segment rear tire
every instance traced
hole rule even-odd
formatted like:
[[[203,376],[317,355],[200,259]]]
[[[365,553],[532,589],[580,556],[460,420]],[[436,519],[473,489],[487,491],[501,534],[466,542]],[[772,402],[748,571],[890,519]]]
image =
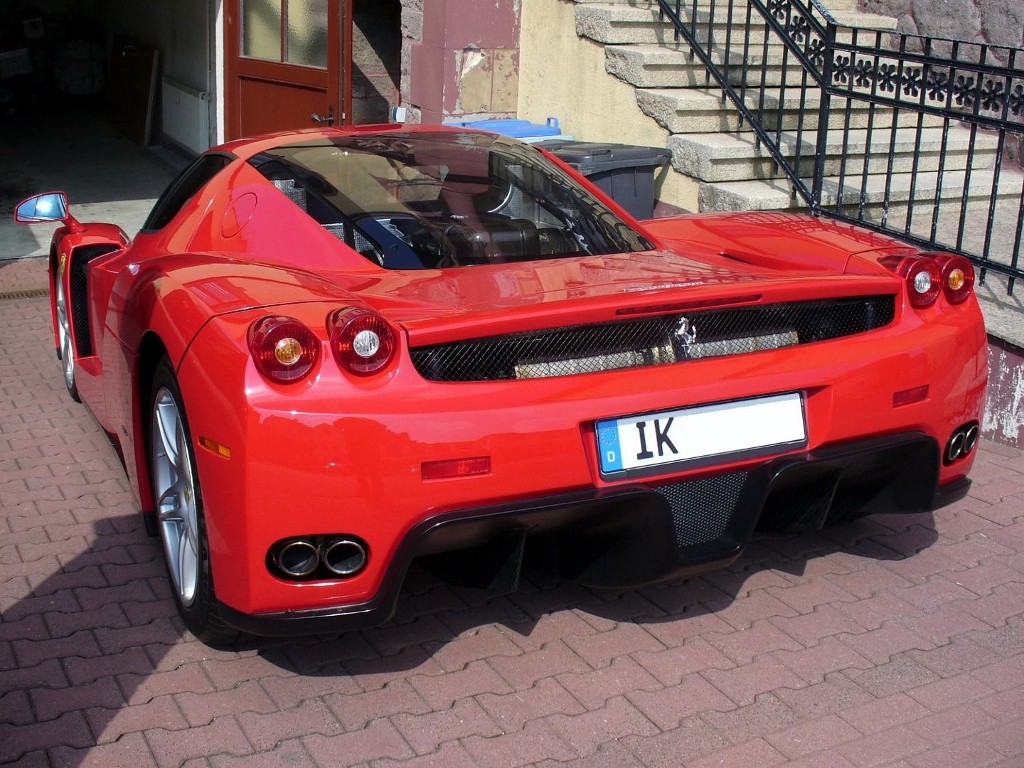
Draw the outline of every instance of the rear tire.
[[[191,437],[179,387],[169,360],[165,357],[157,367],[150,396],[149,459],[156,520],[175,603],[185,625],[199,640],[214,646],[229,644],[238,639],[239,633],[224,622],[214,591],[200,484],[193,454]]]

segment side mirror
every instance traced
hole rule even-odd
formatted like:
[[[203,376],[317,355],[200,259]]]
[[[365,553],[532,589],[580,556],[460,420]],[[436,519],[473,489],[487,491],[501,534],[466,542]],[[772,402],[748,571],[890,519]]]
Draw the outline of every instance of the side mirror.
[[[69,216],[68,207],[68,198],[64,192],[50,192],[30,197],[20,203],[15,210],[15,218],[16,222],[25,224],[55,222],[62,222],[68,220]]]

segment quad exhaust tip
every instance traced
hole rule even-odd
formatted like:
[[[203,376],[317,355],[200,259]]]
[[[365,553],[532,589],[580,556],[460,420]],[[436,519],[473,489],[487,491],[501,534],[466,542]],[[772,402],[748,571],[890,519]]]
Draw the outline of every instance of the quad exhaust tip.
[[[979,435],[979,423],[971,422],[960,427],[954,431],[947,444],[944,455],[944,463],[949,465],[967,456],[975,449]]]
[[[317,548],[311,541],[303,539],[294,539],[285,542],[278,546],[272,561],[283,574],[294,579],[302,578],[311,574],[316,570],[319,564],[319,553]]]
[[[278,542],[272,546],[268,554],[268,563],[275,575],[294,581],[315,579],[348,578],[356,575],[364,569],[368,560],[367,546],[357,538],[346,535],[331,535],[290,538]]]
[[[323,549],[321,557],[324,566],[333,574],[343,577],[348,577],[354,575],[363,569],[366,563],[367,555],[365,547],[357,540],[345,537],[341,537],[328,541]]]

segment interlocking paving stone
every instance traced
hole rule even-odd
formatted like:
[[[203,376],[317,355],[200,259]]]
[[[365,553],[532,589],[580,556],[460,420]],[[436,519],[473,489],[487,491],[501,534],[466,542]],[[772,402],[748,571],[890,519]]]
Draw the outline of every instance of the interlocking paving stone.
[[[0,266],[5,291],[26,291],[27,298],[0,298],[0,365],[0,763],[22,766],[103,766],[217,768],[222,766],[513,767],[739,766],[937,768],[1024,765],[1024,455],[999,445],[981,444],[970,496],[932,515],[878,516],[807,536],[757,537],[741,560],[721,572],[633,591],[604,593],[528,575],[523,591],[505,597],[448,586],[415,569],[395,619],[385,627],[337,637],[255,641],[216,651],[193,640],[175,615],[157,543],[146,536],[117,458],[85,408],[67,399],[52,347],[43,260]]]

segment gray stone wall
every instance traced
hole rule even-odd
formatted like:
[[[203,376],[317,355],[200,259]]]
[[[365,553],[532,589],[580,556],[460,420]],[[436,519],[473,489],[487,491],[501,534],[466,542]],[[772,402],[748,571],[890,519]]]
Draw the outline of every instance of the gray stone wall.
[[[400,95],[401,103],[407,107],[407,121],[417,123],[421,122],[419,110],[411,104],[411,53],[413,44],[423,41],[423,0],[401,0],[401,24],[400,85]]]
[[[398,2],[381,2],[377,0],[357,0],[353,5],[352,62],[352,101],[353,121],[358,124],[385,122],[389,120],[389,107],[398,105],[400,100],[400,63],[402,36],[400,20],[401,6]]]
[[[862,8],[866,11],[893,16],[899,20],[899,31],[910,34],[976,42],[985,42],[997,45],[1019,48],[1024,46],[1024,0],[862,0]]]
[[[898,19],[898,31],[906,34],[994,45],[989,51],[994,60],[1002,64],[1007,63],[1007,51],[997,47],[1024,48],[1024,0],[859,0],[860,8],[865,11],[892,16]],[[1024,138],[1007,135],[1006,161],[1024,166]],[[1016,55],[1015,66],[1024,69],[1024,50]],[[1020,116],[1016,121],[1024,123],[1024,116]]]

